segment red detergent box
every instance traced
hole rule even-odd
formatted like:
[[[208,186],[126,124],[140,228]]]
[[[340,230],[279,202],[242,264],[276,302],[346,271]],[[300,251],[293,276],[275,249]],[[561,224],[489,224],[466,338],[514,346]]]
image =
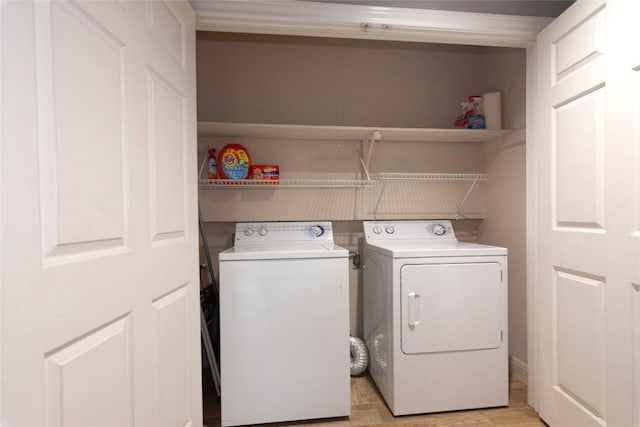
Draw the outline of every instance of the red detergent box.
[[[279,180],[279,165],[251,165],[250,178],[254,180],[275,181]]]

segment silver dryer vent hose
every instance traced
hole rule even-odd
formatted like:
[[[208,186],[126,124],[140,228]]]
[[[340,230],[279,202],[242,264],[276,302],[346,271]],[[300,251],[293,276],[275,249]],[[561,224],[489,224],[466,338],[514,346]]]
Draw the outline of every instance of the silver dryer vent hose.
[[[367,369],[368,365],[368,352],[365,344],[363,340],[357,337],[350,336],[349,340],[350,348],[350,370],[351,376],[356,376],[361,374]]]

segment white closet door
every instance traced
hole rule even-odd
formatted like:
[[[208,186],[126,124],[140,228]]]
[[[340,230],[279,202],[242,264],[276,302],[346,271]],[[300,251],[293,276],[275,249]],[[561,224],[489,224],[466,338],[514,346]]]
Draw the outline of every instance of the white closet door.
[[[538,158],[538,283],[529,286],[537,286],[539,309],[538,315],[540,378],[539,408],[541,417],[551,426],[632,426],[632,300],[637,311],[640,306],[634,284],[638,284],[639,187],[638,182],[638,139],[631,125],[638,122],[640,56],[637,47],[637,23],[629,18],[639,16],[633,1],[612,0],[607,2],[578,1],[539,35],[537,48],[538,56],[536,125]]]
[[[1,193],[1,341],[1,425],[32,426],[181,426],[202,424],[199,310],[195,110],[195,33],[193,12],[187,2],[106,1],[3,1],[1,7],[2,98]]]
[[[621,142],[621,148],[615,157],[623,169],[620,181],[626,196],[620,205],[620,209],[630,213],[631,219],[625,226],[625,245],[615,253],[625,254],[623,259],[626,264],[622,266],[629,275],[628,282],[623,284],[627,289],[630,281],[631,286],[628,290],[631,295],[632,319],[631,318],[633,354],[632,365],[632,421],[629,425],[640,427],[640,50],[637,44],[640,39],[640,26],[636,20],[640,13],[640,1],[629,0],[625,2],[616,2],[609,5],[610,13],[620,29],[612,35],[612,44],[614,44],[617,65],[614,69],[617,81],[616,87],[620,97],[624,100],[620,107],[615,106],[609,114],[619,127],[617,137]],[[626,388],[620,390],[620,393],[628,392]],[[625,379],[630,377],[625,371]],[[624,111],[620,112],[621,106]],[[626,322],[627,318],[621,319]],[[622,115],[616,118],[617,114]]]

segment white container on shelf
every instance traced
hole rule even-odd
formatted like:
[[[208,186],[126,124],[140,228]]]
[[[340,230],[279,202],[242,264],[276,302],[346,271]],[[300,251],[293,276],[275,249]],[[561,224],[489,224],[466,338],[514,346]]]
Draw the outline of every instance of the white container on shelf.
[[[495,130],[502,129],[502,122],[501,99],[501,92],[491,92],[483,95],[483,108],[485,117],[486,129]]]

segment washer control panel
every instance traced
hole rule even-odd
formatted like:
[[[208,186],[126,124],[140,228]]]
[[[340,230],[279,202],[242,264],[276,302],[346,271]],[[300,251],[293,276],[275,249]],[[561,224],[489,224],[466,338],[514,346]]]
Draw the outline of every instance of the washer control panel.
[[[394,240],[421,239],[457,240],[452,226],[451,222],[447,220],[439,221],[395,221],[391,222],[383,221],[363,221],[365,236],[367,240],[376,239]]]
[[[254,244],[276,242],[291,242],[322,241],[327,240],[333,242],[332,222],[267,222],[265,223],[240,223],[236,224],[234,244]]]

